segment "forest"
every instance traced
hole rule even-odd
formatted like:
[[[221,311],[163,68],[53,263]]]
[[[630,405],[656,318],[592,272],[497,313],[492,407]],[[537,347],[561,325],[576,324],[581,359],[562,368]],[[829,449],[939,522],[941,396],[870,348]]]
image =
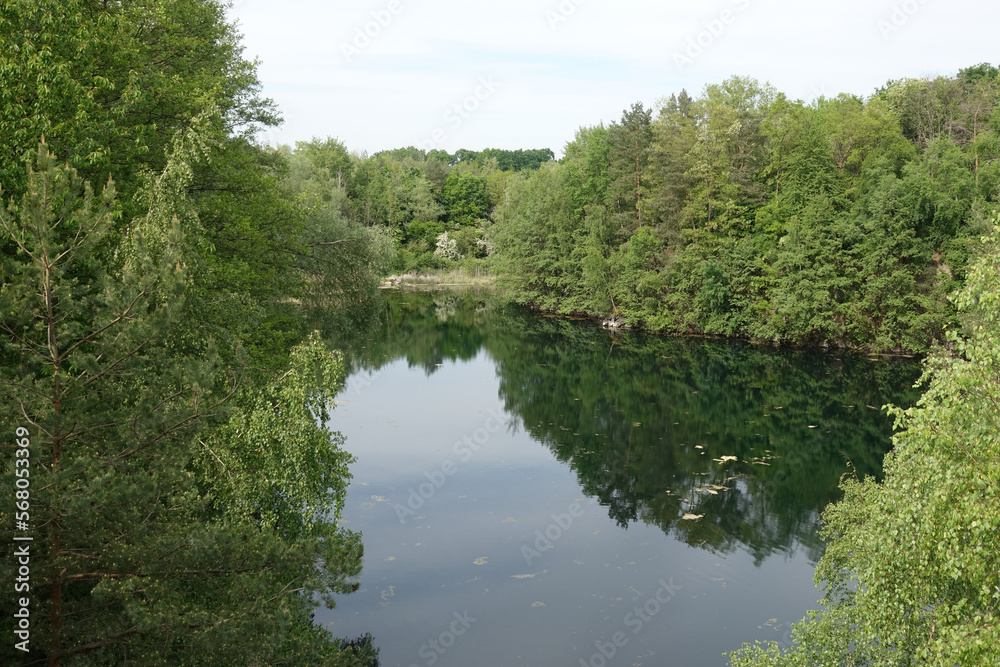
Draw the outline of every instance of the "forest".
[[[962,281],[977,238],[990,228],[998,196],[998,70],[985,64],[964,70],[952,78],[892,81],[867,99],[845,94],[807,104],[789,99],[768,85],[740,76],[709,86],[694,100],[684,91],[663,101],[656,113],[636,103],[614,124],[580,129],[560,164],[518,183],[498,213],[494,235],[500,274],[516,298],[558,311],[620,316],[624,321],[657,331],[713,334],[796,344],[819,344],[879,351],[924,352],[954,316],[945,296]]]
[[[981,235],[991,229],[1000,196],[1000,81],[997,68],[983,63],[946,77],[892,80],[868,97],[846,94],[806,102],[790,99],[766,83],[739,76],[708,86],[695,98],[683,90],[659,101],[654,110],[636,102],[615,122],[580,128],[557,162],[549,150],[428,152],[412,147],[371,155],[352,153],[337,139],[316,139],[283,149],[291,157],[307,155],[326,172],[314,174],[348,220],[387,232],[397,249],[392,269],[402,272],[475,265],[492,272],[508,298],[548,312],[588,315],[655,332],[714,335],[789,344],[830,346],[878,352],[925,353],[956,317],[947,295],[962,284]]]
[[[376,652],[371,637],[339,641],[311,621],[313,609],[357,588],[363,552],[360,533],[341,528],[338,521],[350,476],[342,437],[326,425],[345,374],[336,339],[369,324],[371,301],[389,254],[378,231],[350,225],[315,192],[291,179],[292,164],[255,140],[257,130],[279,122],[274,105],[260,95],[255,64],[243,58],[238,36],[219,3],[191,0],[109,3],[92,0],[17,0],[0,4],[0,183],[4,202],[0,210],[0,417],[4,433],[2,522],[24,540],[7,547],[0,572],[4,582],[2,664],[173,665],[371,665]]]
[[[826,591],[825,608],[799,627],[795,647],[749,646],[732,658],[735,665],[818,665],[990,664],[1000,653],[1000,588],[995,565],[999,531],[1000,264],[996,226],[1000,191],[1000,70],[984,63],[938,78],[895,80],[869,95],[795,102],[766,84],[742,76],[626,109],[619,121],[580,128],[558,159],[551,149],[355,152],[333,137],[267,147],[259,134],[281,121],[221,4],[214,0],[9,0],[0,5],[0,418],[5,435],[3,487],[18,494],[0,505],[2,522],[30,540],[27,631],[8,593],[0,626],[6,639],[0,651],[4,664],[371,665],[377,656],[373,638],[335,638],[312,621],[312,610],[358,588],[363,554],[361,535],[338,524],[351,474],[342,436],[327,426],[347,370],[339,349],[377,322],[379,280],[390,273],[476,267],[494,275],[503,298],[553,313],[590,315],[648,331],[927,355],[921,404],[900,412],[883,482],[849,478],[823,518],[828,547],[816,574]],[[19,565],[7,556],[0,568],[4,582],[14,581]],[[570,457],[566,444],[551,440],[557,454]]]

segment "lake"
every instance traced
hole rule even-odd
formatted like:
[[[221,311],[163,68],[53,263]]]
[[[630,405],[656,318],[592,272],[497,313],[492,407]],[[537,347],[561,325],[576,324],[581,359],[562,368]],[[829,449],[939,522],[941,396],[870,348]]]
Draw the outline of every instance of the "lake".
[[[338,637],[373,634],[384,667],[673,665],[694,667],[726,665],[724,653],[756,639],[789,643],[788,626],[818,604],[813,574],[824,547],[818,533],[822,508],[838,498],[841,475],[878,475],[893,432],[883,404],[910,405],[919,397],[917,361],[789,350],[718,341],[607,332],[589,323],[543,317],[495,301],[489,294],[389,292],[377,330],[348,346],[349,376],[330,425],[347,437],[347,448],[357,459],[343,517],[344,526],[363,532],[365,555],[360,591],[315,614]]]

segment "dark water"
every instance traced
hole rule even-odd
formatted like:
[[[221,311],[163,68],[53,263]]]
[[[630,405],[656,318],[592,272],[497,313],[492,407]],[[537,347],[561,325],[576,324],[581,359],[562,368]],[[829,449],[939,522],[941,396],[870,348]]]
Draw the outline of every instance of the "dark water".
[[[344,518],[347,526],[363,532],[366,553],[360,591],[317,615],[338,637],[373,633],[384,665],[494,666],[667,665],[694,667],[726,665],[723,653],[755,639],[787,642],[788,626],[815,605],[820,595],[811,578],[824,546],[817,534],[821,509],[837,497],[842,474],[878,475],[892,425],[880,406],[915,402],[917,363],[779,350],[723,342],[608,333],[587,324],[538,317],[475,295],[389,293],[380,329],[348,351],[352,372],[332,421],[357,459]]]

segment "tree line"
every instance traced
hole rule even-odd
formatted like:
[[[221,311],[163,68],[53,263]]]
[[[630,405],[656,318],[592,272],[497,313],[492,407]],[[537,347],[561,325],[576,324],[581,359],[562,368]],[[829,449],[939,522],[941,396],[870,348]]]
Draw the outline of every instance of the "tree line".
[[[327,137],[297,142],[294,147],[282,146],[277,150],[294,164],[307,165],[300,169],[293,166],[293,180],[298,183],[309,182],[308,189],[321,196],[347,221],[384,234],[393,252],[391,267],[394,272],[429,271],[463,264],[483,266],[493,248],[486,230],[492,213],[504,200],[507,180],[514,174],[531,172],[554,158],[551,149],[523,150],[486,149],[481,151],[461,149],[452,154],[440,149],[428,151],[411,146],[368,155],[352,151],[339,139]]]
[[[352,153],[337,139],[314,139],[283,150],[288,155],[307,155],[328,170],[345,218],[365,227],[385,230],[397,251],[392,268],[398,272],[474,264],[495,273],[507,297],[544,310],[607,317],[652,331],[711,334],[797,344],[818,344],[881,351],[925,353],[956,315],[946,295],[961,285],[979,237],[989,228],[1000,197],[1000,82],[997,68],[983,63],[946,77],[892,80],[867,98],[848,94],[806,102],[789,99],[768,84],[739,76],[706,87],[697,98],[684,91],[660,100],[653,109],[636,102],[615,122],[580,128],[557,162],[550,150],[427,151],[412,147],[369,155]]]
[[[510,179],[489,230],[502,283],[514,299],[548,310],[618,317],[631,324],[658,331],[705,333],[804,344],[819,343],[875,350],[925,352],[955,315],[945,295],[962,284],[979,236],[989,229],[1000,195],[1000,82],[996,67],[981,64],[945,78],[892,80],[867,99],[847,94],[806,103],[789,99],[769,85],[741,76],[707,86],[697,99],[683,91],[660,101],[655,111],[637,102],[612,124],[581,128],[560,161]]]

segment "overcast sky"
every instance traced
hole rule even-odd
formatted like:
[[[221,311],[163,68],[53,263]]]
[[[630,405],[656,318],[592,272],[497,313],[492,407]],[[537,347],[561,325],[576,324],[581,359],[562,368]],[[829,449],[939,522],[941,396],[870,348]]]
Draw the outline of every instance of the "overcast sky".
[[[685,87],[694,97],[706,86],[737,74],[767,81],[794,100],[846,92],[867,96],[890,79],[954,74],[960,68],[984,62],[1000,63],[997,34],[1000,23],[1000,3],[977,0],[710,0],[706,2],[667,0],[505,0],[499,3],[470,0],[235,0],[230,13],[243,33],[247,57],[259,57],[263,94],[277,102],[286,123],[263,138],[273,144],[330,136],[340,138],[351,150],[371,152],[410,145],[454,151],[460,148],[552,148],[558,156],[579,127],[615,120],[636,100],[648,105]]]

